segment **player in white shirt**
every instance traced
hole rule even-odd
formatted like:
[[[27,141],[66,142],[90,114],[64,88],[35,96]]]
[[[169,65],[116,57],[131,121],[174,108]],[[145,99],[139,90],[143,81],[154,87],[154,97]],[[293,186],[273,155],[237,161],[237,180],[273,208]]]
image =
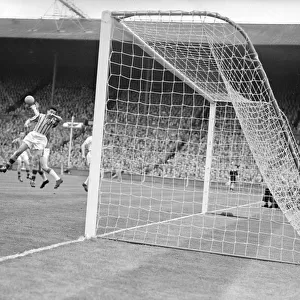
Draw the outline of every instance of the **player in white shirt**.
[[[23,152],[19,157],[18,155],[17,162],[18,166],[17,167],[18,180],[21,182],[23,182],[23,180],[21,176],[22,163],[24,163],[26,172],[27,174],[27,179],[30,179],[30,167],[29,158],[31,155],[28,149],[27,150]],[[11,144],[16,145],[17,148],[19,148],[22,143],[25,136],[25,132],[21,132],[19,135],[19,137],[13,140]]]
[[[92,136],[88,136],[81,146],[81,148],[82,158],[85,159],[88,166],[89,168],[91,161],[91,156],[92,140]],[[85,191],[88,192],[88,187],[89,177],[87,177],[85,181],[82,185]],[[104,176],[104,170],[101,166],[100,175],[101,173],[100,178],[101,180]],[[112,149],[112,146],[103,146],[102,150],[108,149]],[[86,147],[88,150],[87,155],[86,152]]]
[[[92,136],[88,136],[81,146],[81,147],[82,158],[87,160],[86,161],[89,168],[90,165],[91,159],[92,137]],[[85,181],[82,185],[85,191],[87,192],[88,190],[88,186],[89,176],[88,176]],[[86,147],[88,150],[87,155],[86,152]]]

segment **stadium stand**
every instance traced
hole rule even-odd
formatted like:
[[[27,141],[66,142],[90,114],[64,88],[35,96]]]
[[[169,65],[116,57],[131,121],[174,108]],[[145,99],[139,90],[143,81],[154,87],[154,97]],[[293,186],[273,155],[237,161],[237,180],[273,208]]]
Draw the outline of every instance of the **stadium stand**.
[[[24,130],[23,123],[31,114],[22,101],[25,95],[32,93],[44,111],[51,104],[57,106],[64,120],[68,121],[74,116],[77,121],[87,123],[93,119],[99,29],[99,20],[84,21],[85,32],[80,30],[70,21],[66,21],[65,31],[53,32],[51,20],[42,20],[39,25],[33,20],[11,20],[0,20],[0,38],[4,46],[0,51],[0,60],[2,67],[0,71],[0,105],[2,113],[0,127],[1,133],[0,142],[3,162],[12,154],[11,141],[19,132]],[[203,168],[204,162],[196,159],[194,154],[204,152],[206,147],[200,143],[202,138],[196,130],[190,134],[191,125],[186,117],[179,125],[179,111],[173,110],[171,124],[175,130],[163,131],[163,125],[170,113],[167,106],[158,111],[157,105],[150,105],[148,116],[137,117],[141,97],[134,93],[128,95],[127,91],[117,94],[110,90],[110,105],[106,120],[105,144],[114,143],[114,152],[105,151],[103,166],[107,169],[119,162],[125,171],[141,174],[145,166],[145,157],[140,156],[142,152],[147,153],[146,160],[148,165],[162,158],[163,149],[172,149],[177,140],[190,139],[188,147],[182,147],[166,164],[164,170],[158,169],[153,170],[153,174],[181,178],[192,177],[203,178],[204,174]],[[297,138],[300,131],[299,75],[294,63],[300,61],[297,57],[299,41],[290,37],[300,31],[300,25],[290,25],[290,36],[284,35],[288,25],[278,27],[277,38],[270,39],[270,35],[265,33],[275,28],[265,25],[244,25],[243,26],[253,40],[268,75],[276,97],[282,110],[286,113],[295,131]],[[59,167],[63,161],[65,169],[68,153],[69,131],[59,126],[51,136],[52,151],[49,165]],[[75,129],[71,161],[71,168],[87,169],[80,155],[80,146],[87,136],[85,129]],[[246,181],[261,181],[260,175],[249,165],[243,173]],[[226,181],[227,173],[223,171],[212,175],[216,178]],[[161,142],[154,151],[151,141],[155,137]],[[133,150],[133,136],[147,137],[136,142]],[[159,94],[152,98],[152,103],[160,103]],[[191,115],[188,106],[183,114],[187,116]],[[123,138],[114,139],[116,131]],[[146,124],[151,124],[150,129],[145,131]],[[13,30],[5,30],[13,24]],[[125,127],[124,119],[130,122]],[[129,166],[129,160],[135,162]],[[197,125],[202,122],[198,118]],[[173,163],[176,159],[176,169]]]

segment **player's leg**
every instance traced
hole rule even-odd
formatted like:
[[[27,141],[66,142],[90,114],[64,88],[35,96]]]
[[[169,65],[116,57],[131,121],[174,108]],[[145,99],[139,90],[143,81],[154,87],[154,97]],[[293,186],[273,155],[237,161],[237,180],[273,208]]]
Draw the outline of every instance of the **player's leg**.
[[[23,141],[21,145],[13,154],[10,158],[6,165],[0,168],[0,172],[1,172],[5,173],[7,170],[11,168],[11,167],[15,162],[20,155],[30,147]]]
[[[87,177],[85,181],[82,185],[85,191],[88,192],[88,187],[89,177]],[[90,167],[91,158],[91,154],[89,151],[86,157],[87,160],[86,161],[88,168]]]
[[[49,182],[49,181],[46,175],[41,166],[43,163],[43,165],[47,165],[48,160],[49,156],[49,151],[50,151],[47,147],[46,149],[45,147],[44,152],[40,159],[39,166],[39,173],[43,180],[43,181],[40,187],[41,189],[45,187]]]
[[[40,159],[41,166],[42,170],[49,174],[55,179],[56,183],[54,187],[54,189],[57,189],[63,182],[63,181],[57,174],[54,170],[47,165],[47,160],[46,162],[44,158]]]
[[[273,197],[273,201],[274,200],[272,203],[270,207],[271,208],[279,208],[279,207],[277,203]]]
[[[269,208],[279,208],[279,207],[270,190],[268,189],[269,194],[269,198],[270,206]]]
[[[265,204],[261,207],[270,208],[279,208],[279,207],[272,194],[268,187],[266,187],[264,193],[264,195],[262,200],[264,203]],[[270,207],[269,205],[270,202]]]
[[[187,175],[185,179],[186,183],[185,182],[185,187],[186,189],[189,185],[189,176]]]
[[[43,180],[43,181],[40,187],[41,189],[45,187],[49,182],[49,181],[46,175],[45,174],[45,173],[41,168],[38,172],[42,178]]]
[[[118,165],[117,167],[113,173],[112,174],[112,179],[117,178],[118,181],[122,181],[122,170]]]
[[[88,192],[88,186],[89,178],[88,176],[83,184],[82,182],[82,185],[85,191]]]
[[[25,166],[26,173],[26,177],[27,179],[31,179],[30,176],[30,171],[31,167],[30,169],[29,157],[27,153],[27,151],[26,151],[22,153],[20,157],[21,157]]]
[[[22,164],[22,160],[20,156],[17,158],[17,172],[18,180],[21,182],[23,182],[21,175]]]
[[[122,174],[123,172],[121,168],[119,168],[115,171],[117,171],[116,175],[117,173],[117,179],[118,181],[122,181]]]
[[[30,183],[31,187],[35,187],[35,182],[36,176],[38,172],[39,168],[39,164],[40,154],[38,151],[34,151],[36,152],[33,152],[32,163],[32,173]]]
[[[54,188],[55,189],[57,189],[63,182],[63,181],[57,174],[53,169],[48,167],[48,168],[42,166],[43,171],[44,171],[49,174],[54,178],[56,182]]]
[[[263,203],[262,207],[268,208],[269,207],[268,202],[269,202],[269,198],[270,194],[269,193],[269,189],[267,188],[265,188],[263,197],[262,199]]]
[[[89,179],[89,175],[84,182],[83,184],[82,182],[82,185],[85,191],[88,192],[88,187]]]

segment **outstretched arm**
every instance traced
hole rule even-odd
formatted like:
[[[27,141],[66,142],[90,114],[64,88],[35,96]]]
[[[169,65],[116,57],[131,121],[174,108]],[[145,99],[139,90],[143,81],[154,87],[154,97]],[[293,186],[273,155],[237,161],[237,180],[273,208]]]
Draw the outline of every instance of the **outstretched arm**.
[[[52,117],[51,123],[52,121],[52,128],[58,127],[57,126],[62,119],[61,117],[52,113],[51,113],[47,115]]]
[[[30,107],[33,111],[34,112],[34,116],[31,118],[27,119],[24,125],[26,127],[28,127],[31,122],[36,122],[38,120],[40,113],[38,109],[38,103],[36,103],[30,106]]]
[[[39,110],[38,109],[39,105],[36,101],[36,103],[30,106],[30,107],[34,113],[35,117],[37,115],[39,115]]]

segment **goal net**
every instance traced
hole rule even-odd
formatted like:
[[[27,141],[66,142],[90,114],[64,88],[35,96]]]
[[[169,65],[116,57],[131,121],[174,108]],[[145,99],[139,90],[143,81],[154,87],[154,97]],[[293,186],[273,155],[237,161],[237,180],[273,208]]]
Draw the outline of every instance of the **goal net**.
[[[250,40],[242,28],[230,20],[214,12],[104,12],[102,16],[94,120],[92,158],[86,220],[86,237],[96,236],[132,242],[270,260],[298,263],[300,259],[299,166],[299,152],[287,120],[276,102],[266,75]],[[104,177],[99,180],[101,172],[99,166],[104,170]]]

